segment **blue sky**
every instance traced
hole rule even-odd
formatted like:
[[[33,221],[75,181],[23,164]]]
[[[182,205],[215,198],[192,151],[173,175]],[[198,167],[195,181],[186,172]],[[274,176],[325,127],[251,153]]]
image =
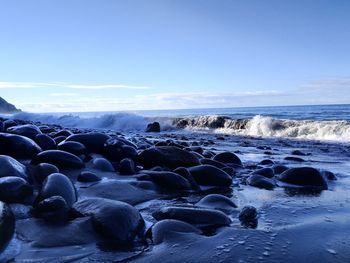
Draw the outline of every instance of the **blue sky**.
[[[98,111],[222,107],[284,105],[350,103],[350,0],[284,0],[219,0],[0,0],[0,95],[24,110],[37,112],[58,111]]]

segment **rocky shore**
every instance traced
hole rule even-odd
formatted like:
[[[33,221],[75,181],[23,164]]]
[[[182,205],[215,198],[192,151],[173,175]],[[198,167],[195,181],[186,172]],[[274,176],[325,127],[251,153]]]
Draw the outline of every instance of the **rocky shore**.
[[[349,145],[277,139],[265,139],[181,132],[177,133],[159,132],[160,128],[155,124],[149,125],[144,133],[120,133],[115,131],[79,129],[2,118],[0,125],[0,262],[140,262],[255,262],[259,260],[271,262],[345,262],[350,259],[348,230],[350,226],[349,220],[344,220],[349,214],[350,198],[348,194],[350,183],[345,171],[350,162],[350,150]]]

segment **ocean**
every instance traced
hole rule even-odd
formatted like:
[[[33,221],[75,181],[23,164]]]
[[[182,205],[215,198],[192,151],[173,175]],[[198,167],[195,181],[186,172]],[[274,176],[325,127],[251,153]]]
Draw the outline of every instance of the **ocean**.
[[[208,132],[212,133],[259,137],[265,138],[276,137],[339,142],[350,142],[350,104],[345,105],[323,105],[291,106],[223,108],[167,110],[129,111],[131,112],[83,112],[61,113],[30,113],[24,112],[13,115],[12,118],[28,120],[49,124],[58,124],[67,127],[102,129],[106,129],[118,131],[144,131],[148,123],[154,121],[160,122],[163,131],[186,132]]]

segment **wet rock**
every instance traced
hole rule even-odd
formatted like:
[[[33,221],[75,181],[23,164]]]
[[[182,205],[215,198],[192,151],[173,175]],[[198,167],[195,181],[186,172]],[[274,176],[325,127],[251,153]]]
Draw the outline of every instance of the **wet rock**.
[[[308,155],[307,154],[299,150],[294,150],[290,153],[293,155],[304,156]]]
[[[138,154],[136,150],[137,147],[132,143],[124,139],[120,138],[114,138],[106,141],[104,145],[104,155],[110,160],[115,161],[119,161],[125,158],[129,158],[134,160],[136,158]]]
[[[274,170],[271,168],[261,168],[263,169],[259,169],[253,172],[255,173],[253,174],[257,174],[265,177],[270,178],[274,177]]]
[[[49,163],[54,165],[61,169],[70,169],[68,168],[79,169],[85,167],[85,166],[81,159],[75,155],[64,151],[58,150],[48,150],[40,153],[32,160],[33,165],[34,164],[45,163]]]
[[[1,177],[0,180],[0,200],[9,203],[19,203],[23,202],[26,198],[32,195],[33,191],[32,187],[27,183],[27,181],[22,178],[13,176],[8,176],[10,177]]]
[[[55,137],[54,140],[56,144],[57,145],[66,140],[66,137],[64,136],[57,136],[59,137]]]
[[[198,202],[197,201],[196,206],[212,209],[216,209],[220,210],[224,212],[230,211],[238,207],[237,206],[230,198],[219,194],[211,194],[204,197]]]
[[[49,198],[53,196],[61,196],[66,202],[69,208],[70,207],[77,201],[77,195],[76,190],[73,184],[68,177],[63,174],[59,173],[55,173],[50,175],[49,175],[44,182],[40,193],[39,200],[41,201],[45,199]]]
[[[231,220],[227,215],[220,211],[211,209],[207,209],[187,207],[165,207],[153,213],[152,215],[156,220],[173,219],[182,221],[186,222],[190,224],[201,226],[227,226],[231,224]]]
[[[132,243],[137,236],[143,236],[145,224],[140,212],[132,206],[123,202],[100,198],[88,198],[75,203],[73,208],[78,215],[85,216],[91,216],[95,230],[104,237],[118,243],[123,244]]]
[[[258,223],[258,218],[257,220],[258,213],[256,208],[252,206],[245,206],[241,211],[239,214],[239,219],[241,223],[242,226],[250,228],[256,228]]]
[[[136,173],[136,169],[135,164],[133,160],[129,158],[124,158],[126,159],[121,160],[119,164],[118,169],[119,174],[124,175],[132,175]]]
[[[188,152],[177,147],[171,146],[158,146],[160,147],[155,147],[147,149],[141,152],[138,157],[138,161],[144,168],[148,169],[157,166],[164,166],[169,168],[174,169],[181,166],[185,167],[189,167],[194,166],[200,164],[198,158],[194,155]]]
[[[35,210],[34,210],[36,215],[45,219],[46,220],[53,222],[58,222],[63,221],[67,219],[69,210],[70,208],[67,204],[65,199],[61,196],[52,196],[50,197],[45,199],[41,201],[35,206]]]
[[[227,166],[224,163],[210,159],[205,158],[201,158],[203,159],[200,159],[201,164],[205,165],[203,164],[205,164],[214,166],[220,169],[224,168],[225,167]]]
[[[191,174],[195,180],[199,185],[210,186],[216,186],[229,187],[232,183],[232,177],[222,170],[217,168],[217,167],[209,165],[200,165],[198,166],[190,167],[189,170]]]
[[[20,125],[11,127],[7,129],[7,132],[10,133],[27,137],[34,140],[36,136],[37,135],[42,133],[38,127],[34,125],[28,124],[24,124],[26,125]]]
[[[328,171],[322,171],[322,174],[324,177],[325,178],[332,181],[337,180],[337,179],[336,175],[332,172]]]
[[[27,172],[25,166],[20,163],[15,159],[9,156],[4,155],[0,155],[0,177],[4,177],[13,176],[20,177],[24,179],[27,179]]]
[[[39,145],[41,149],[45,151],[45,150],[49,150],[56,149],[56,144],[55,140],[54,140],[49,136],[45,134],[39,134],[35,136],[34,141]]]
[[[148,171],[146,177],[140,177],[141,181],[143,178],[148,179],[148,178],[152,181],[157,185],[165,189],[176,191],[177,190],[189,190],[191,189],[191,185],[188,181],[187,179],[176,173],[163,171],[158,171],[160,172],[154,171]]]
[[[183,167],[177,167],[173,172],[178,174],[185,178],[190,184],[192,189],[197,190],[201,189],[200,188],[196,181],[195,181],[193,177],[187,168]]]
[[[305,160],[301,158],[292,156],[288,156],[284,158],[285,160],[297,162],[305,162]]]
[[[101,178],[97,175],[94,173],[87,171],[83,171],[78,175],[77,180],[80,182],[96,182],[101,180]]]
[[[146,130],[146,132],[160,132],[160,126],[159,122],[154,122],[149,124],[148,123]]]
[[[9,119],[7,121],[6,119],[3,123],[4,129],[7,130],[9,128],[17,125],[17,122],[13,120]]]
[[[59,173],[59,169],[54,165],[46,163],[41,163],[35,166],[37,167],[34,168],[32,173],[31,176],[34,180],[36,183],[41,184],[50,174],[55,173]]]
[[[104,145],[107,140],[111,138],[110,136],[102,133],[94,132],[93,133],[79,134],[75,134],[70,136],[65,140],[68,141],[73,141],[81,143],[85,146],[88,151],[96,153],[103,153],[104,149]]]
[[[239,157],[233,153],[231,152],[222,152],[224,153],[220,153],[215,156],[214,156],[213,160],[223,163],[228,164],[234,165],[238,165],[241,166],[242,164],[242,163]]]
[[[8,155],[15,158],[24,159],[30,159],[37,155],[42,149],[32,140],[26,137],[18,135],[12,134],[0,133],[0,154]]]
[[[273,165],[274,163],[275,162],[269,159],[265,159],[263,160],[258,164],[265,165]]]
[[[107,159],[103,158],[94,158],[92,162],[93,166],[93,168],[101,171],[110,172],[114,172],[115,170],[113,166]]]
[[[68,137],[74,134],[69,130],[63,129],[65,130],[61,130],[53,134],[53,137],[56,137],[54,138],[62,136],[64,137]]]
[[[275,164],[277,165],[273,165],[272,170],[273,168],[274,174],[280,174],[289,169],[287,166],[283,165]]]
[[[200,234],[201,232],[199,229],[188,223],[182,221],[170,219],[166,219],[158,222],[153,226],[151,230],[153,243],[156,245],[161,243],[173,234],[176,233],[193,233]]]
[[[0,253],[5,249],[12,237],[14,233],[15,227],[15,219],[11,210],[9,206],[6,204],[0,201]]]
[[[251,174],[247,179],[247,183],[252,186],[268,190],[272,190],[275,186],[275,185],[274,181],[269,178],[266,177],[258,174]]]
[[[328,186],[327,182],[318,170],[314,168],[310,167],[300,167],[296,168],[291,168],[287,170],[278,176],[278,179],[283,182],[286,183],[293,185],[298,186],[305,188],[309,188],[319,190],[327,190]]]
[[[73,141],[64,141],[59,144],[57,148],[60,150],[68,152],[73,154],[77,156],[83,155],[86,154],[87,150],[85,146],[81,143]]]

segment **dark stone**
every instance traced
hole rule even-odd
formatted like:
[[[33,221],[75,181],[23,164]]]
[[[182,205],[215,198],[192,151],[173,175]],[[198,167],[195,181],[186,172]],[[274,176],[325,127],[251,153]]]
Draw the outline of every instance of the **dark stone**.
[[[211,165],[216,167],[220,169],[224,168],[225,166],[226,168],[226,164],[225,164],[221,162],[210,159],[205,158],[201,158],[203,159],[200,159],[201,164],[206,165],[204,164],[209,165]]]
[[[59,144],[57,148],[60,150],[68,152],[73,154],[77,156],[83,155],[86,154],[87,150],[85,146],[81,143],[73,141],[64,141]]]
[[[124,158],[126,159],[121,160],[118,167],[118,172],[122,175],[132,175],[136,173],[136,169],[135,164],[133,160],[129,158]]]
[[[44,151],[38,154],[32,161],[33,164],[45,163],[49,163],[54,165],[61,169],[77,168],[78,169],[85,167],[85,166],[81,159],[75,155],[72,154],[64,151],[58,150],[47,150],[49,151]]]
[[[46,163],[37,164],[32,173],[32,177],[36,183],[40,184],[51,174],[55,173],[59,173],[59,169],[54,165]]]
[[[160,132],[161,128],[160,130],[160,126],[159,122],[154,122],[149,124],[148,123],[146,130],[146,132]]]
[[[107,140],[111,138],[110,136],[102,133],[92,132],[94,133],[80,134],[75,134],[70,136],[65,140],[68,141],[73,141],[78,142],[83,144],[89,152],[102,153],[103,153],[104,149],[104,145]]]
[[[151,230],[153,243],[156,245],[161,243],[173,234],[176,233],[193,233],[200,234],[201,232],[200,230],[192,225],[182,221],[170,219],[166,219],[158,222],[154,225],[153,225]]]
[[[104,237],[117,243],[124,244],[132,243],[137,236],[142,236],[144,233],[145,224],[140,212],[132,206],[123,202],[100,198],[88,198],[75,203],[73,208],[78,215],[85,216],[91,216],[95,230]]]
[[[245,206],[241,211],[239,214],[239,219],[241,223],[244,227],[252,228],[256,228],[258,223],[257,219],[258,213],[255,207],[251,206]]]
[[[103,158],[94,158],[92,162],[93,164],[93,168],[101,171],[110,172],[114,172],[115,170],[113,166],[107,159]]]
[[[20,177],[24,179],[27,179],[27,172],[25,166],[20,163],[15,159],[9,156],[4,155],[0,155],[0,177],[4,177],[13,176]]]
[[[237,208],[237,206],[232,200],[225,196],[218,194],[211,194],[204,197],[198,202],[196,204],[197,206],[212,209],[217,209],[225,212],[230,211],[233,209]]]
[[[54,140],[57,145],[66,140],[66,137],[64,136],[57,136],[59,137],[55,137]]]
[[[177,191],[175,190],[189,190],[191,189],[191,185],[188,181],[187,179],[176,173],[164,171],[158,171],[160,172],[154,171],[148,171],[147,174],[146,179],[149,179],[148,178],[152,181],[157,185],[165,189]],[[141,181],[144,178],[140,177]]]
[[[9,119],[7,121],[6,119],[3,123],[4,127],[4,130],[6,130],[10,127],[16,126],[17,124],[17,122],[13,120]]]
[[[14,158],[25,159],[30,159],[37,155],[42,149],[32,140],[26,137],[18,135],[12,134],[0,133],[0,154],[8,155],[14,157]]]
[[[197,190],[201,189],[200,188],[196,181],[195,181],[193,177],[187,168],[183,167],[177,167],[173,172],[178,174],[186,179],[190,184],[192,189]]]
[[[15,226],[15,219],[10,207],[6,204],[0,201],[0,253],[6,248],[9,242],[12,238],[14,234]]]
[[[305,160],[301,158],[292,156],[288,156],[284,158],[285,160],[297,162],[305,162]]]
[[[187,207],[165,207],[153,213],[152,216],[157,220],[169,219],[173,219],[183,221],[193,225],[218,226],[227,226],[231,224],[231,220],[227,215],[220,211],[211,209],[206,209]]]
[[[1,177],[0,180],[0,200],[9,203],[19,203],[23,202],[26,198],[32,195],[33,191],[32,187],[27,183],[27,181],[22,178],[13,176],[8,176],[10,177]]]
[[[323,177],[329,180],[337,180],[337,179],[336,175],[332,172],[328,171],[322,171],[322,175],[325,176]]]
[[[199,185],[212,186],[218,186],[229,187],[232,183],[232,177],[222,170],[217,168],[217,167],[209,165],[200,165],[193,167],[189,168],[189,170],[191,174],[195,180]]]
[[[23,125],[13,126],[7,129],[7,132],[18,135],[24,136],[34,140],[36,136],[37,135],[42,133],[38,127],[34,125],[28,124]]]
[[[299,186],[306,188],[313,188],[319,190],[327,190],[328,186],[327,182],[318,170],[314,168],[310,167],[300,167],[298,168],[291,168],[287,170],[278,176],[278,179],[283,182],[294,185]]]
[[[65,199],[61,196],[52,196],[50,197],[45,199],[40,202],[36,205],[35,210],[34,210],[36,215],[45,219],[46,220],[53,222],[59,222],[64,220],[67,219],[69,210],[70,209],[67,204]]]
[[[247,178],[247,183],[252,186],[265,189],[268,190],[272,190],[275,186],[275,185],[274,181],[269,178],[266,177],[258,174],[253,174]]]
[[[293,150],[291,153],[293,155],[304,156],[308,155],[304,153],[299,150]]]
[[[68,137],[74,134],[69,130],[61,130],[53,134],[53,136],[54,138],[62,136],[64,137]]]
[[[88,171],[84,171],[82,172],[78,175],[77,180],[80,182],[96,182],[101,180],[101,178],[97,175],[94,173]]]
[[[263,160],[258,164],[265,165],[273,165],[274,163],[275,162],[269,159],[265,159]]]
[[[274,170],[271,168],[261,168],[263,169],[259,169],[253,172],[255,173],[253,174],[257,174],[265,177],[270,178],[274,177]]]
[[[66,202],[69,208],[70,207],[77,201],[77,195],[76,190],[73,184],[68,177],[63,174],[58,173],[54,173],[54,174],[49,175],[44,182],[41,190],[39,199],[41,201],[45,199],[49,198],[53,196],[61,196]]]
[[[213,160],[223,163],[228,164],[232,164],[241,166],[242,164],[242,163],[239,157],[233,153],[231,152],[222,152],[224,153],[220,153],[215,156],[214,156]]]
[[[38,134],[34,139],[35,142],[39,145],[41,149],[45,151],[45,150],[49,150],[56,149],[56,144],[55,140],[54,140],[49,136],[45,134]]]
[[[289,169],[287,166],[283,165],[275,164],[272,168],[274,172],[274,174],[280,174]]]
[[[135,159],[136,158],[138,154],[136,150],[137,147],[132,143],[124,139],[120,138],[114,138],[106,141],[104,145],[104,155],[110,160],[115,161],[119,161],[125,158]]]

